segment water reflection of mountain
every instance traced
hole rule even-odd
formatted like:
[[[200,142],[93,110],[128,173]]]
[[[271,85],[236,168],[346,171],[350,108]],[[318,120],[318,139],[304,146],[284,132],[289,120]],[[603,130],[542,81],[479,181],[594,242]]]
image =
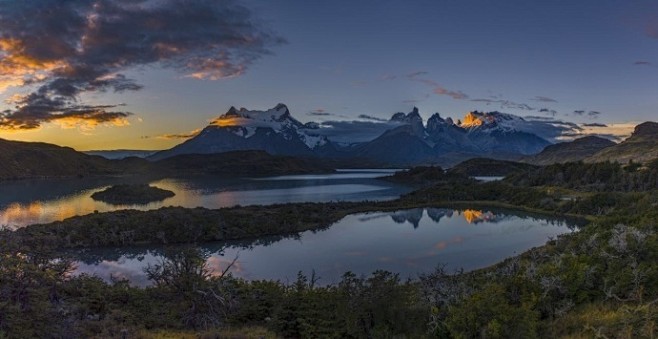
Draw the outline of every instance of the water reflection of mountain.
[[[436,223],[440,223],[441,219],[441,218],[446,217],[451,218],[453,215],[455,211],[453,209],[437,208],[427,208],[426,210],[429,218]]]
[[[462,217],[468,222],[473,224],[484,223],[498,223],[513,218],[528,219],[528,226],[540,224],[566,226],[572,229],[585,225],[586,221],[582,219],[552,216],[501,209],[490,210],[457,210],[446,208],[418,208],[391,212],[382,212],[371,215],[363,213],[358,219],[361,223],[383,217],[389,217],[397,224],[411,223],[414,229],[418,229],[426,210],[428,216],[435,224],[440,224],[444,218]],[[103,261],[117,261],[124,259],[142,261],[146,255],[162,257],[167,255],[170,251],[180,251],[185,245],[178,245],[174,246],[143,246],[117,247],[98,249],[70,250],[62,255],[89,265],[96,265]],[[258,246],[268,246],[285,239],[302,239],[302,233],[290,235],[271,236],[255,239],[249,239],[237,241],[196,244],[187,245],[197,247],[204,253],[208,255],[222,255],[226,249],[250,250]],[[330,227],[310,232],[321,232],[330,228]]]
[[[402,224],[408,222],[412,224],[414,228],[418,228],[420,222],[423,216],[424,208],[418,208],[416,209],[403,210],[390,213],[390,217],[395,223]]]

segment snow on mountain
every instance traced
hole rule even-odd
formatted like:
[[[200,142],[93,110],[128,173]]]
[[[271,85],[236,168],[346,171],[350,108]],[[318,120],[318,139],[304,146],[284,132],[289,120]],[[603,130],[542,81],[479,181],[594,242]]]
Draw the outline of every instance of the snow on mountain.
[[[320,127],[315,123],[303,124],[291,116],[289,109],[286,105],[280,103],[273,108],[265,111],[249,110],[245,108],[236,109],[235,107],[231,107],[227,112],[211,122],[210,126],[227,129],[238,136],[245,138],[249,138],[255,135],[258,128],[268,128],[279,134],[286,140],[298,139],[305,143],[311,149],[325,145],[329,141],[325,137],[313,132]]]
[[[263,111],[232,107],[224,114],[215,119],[198,135],[168,150],[157,153],[149,158],[156,160],[180,154],[200,154],[217,153],[240,150],[262,150],[274,155],[331,157],[369,159],[384,164],[406,165],[445,162],[447,158],[452,160],[476,156],[505,157],[538,153],[550,143],[531,130],[537,129],[537,122],[527,121],[520,117],[500,112],[470,112],[456,124],[449,118],[444,119],[437,113],[431,116],[425,124],[417,107],[408,113],[396,113],[387,121],[331,121],[320,124],[313,122],[303,123],[293,118],[286,104],[278,104],[273,108]],[[367,134],[369,138],[361,138]]]
[[[516,131],[524,131],[524,126],[527,122],[523,118],[510,114],[498,112],[482,112],[474,111],[466,114],[459,126],[468,130],[495,131],[509,132]]]

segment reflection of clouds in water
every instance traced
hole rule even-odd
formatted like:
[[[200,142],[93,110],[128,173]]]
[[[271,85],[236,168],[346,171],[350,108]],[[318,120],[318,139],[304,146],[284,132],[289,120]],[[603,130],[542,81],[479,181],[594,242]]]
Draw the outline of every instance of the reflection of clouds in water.
[[[374,179],[365,179],[361,177],[371,175],[360,172],[355,174],[345,173],[326,175],[327,179],[313,180],[267,180],[226,179],[211,177],[201,177],[157,180],[140,182],[175,192],[175,196],[160,201],[142,205],[112,205],[92,200],[91,195],[112,185],[120,183],[128,183],[129,178],[89,182],[77,181],[39,181],[21,188],[12,183],[0,183],[0,193],[5,187],[12,195],[22,193],[19,199],[3,199],[0,203],[0,225],[20,227],[35,223],[48,223],[79,215],[91,214],[95,211],[105,212],[123,209],[152,210],[167,206],[218,208],[240,205],[250,205],[298,202],[321,202],[334,201],[389,200],[398,198],[400,194],[408,192],[410,188]],[[57,194],[50,192],[56,190]]]
[[[74,274],[79,275],[85,274],[97,276],[106,281],[112,281],[112,279],[124,279],[130,281],[131,284],[142,287],[151,285],[151,281],[149,281],[144,271],[145,265],[139,263],[137,264],[132,261],[121,260],[119,261],[103,261],[95,265],[87,265],[79,263],[76,265],[78,266]],[[150,263],[156,263],[155,259]]]
[[[232,265],[227,273],[232,274],[237,277],[246,278],[248,274],[240,260],[232,260],[240,257],[238,256],[234,257],[233,259],[229,259],[224,257],[216,256],[212,256],[207,259],[206,263],[206,267],[210,272],[211,276],[220,277],[225,270],[231,265]]]

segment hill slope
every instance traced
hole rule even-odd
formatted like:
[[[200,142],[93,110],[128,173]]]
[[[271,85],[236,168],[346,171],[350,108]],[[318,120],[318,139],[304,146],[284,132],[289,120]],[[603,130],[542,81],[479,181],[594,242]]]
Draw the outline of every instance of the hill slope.
[[[92,156],[78,152],[71,148],[44,143],[20,142],[0,139],[0,180],[51,177],[121,174],[133,166],[126,161],[114,162],[99,156]]]
[[[595,136],[588,136],[568,142],[563,142],[548,146],[541,152],[535,155],[522,158],[521,161],[526,163],[543,166],[557,163],[574,162],[581,161],[601,151],[606,148],[616,145],[615,143],[607,139]]]
[[[490,159],[488,158],[474,158],[463,162],[450,169],[449,172],[469,176],[506,176],[512,173],[518,172],[522,172],[535,169],[538,167],[528,164],[510,161]]]
[[[635,127],[633,134],[629,138],[618,144],[605,149],[584,160],[587,162],[602,162],[607,161],[625,163],[632,161],[641,163],[645,163],[658,158],[658,123],[654,122],[645,122]]]
[[[170,175],[205,174],[236,176],[245,176],[276,175],[308,173],[325,173],[334,172],[333,168],[315,159],[309,159],[286,156],[274,156],[262,151],[236,151],[231,152],[212,154],[190,154],[173,156],[153,163],[159,171]]]

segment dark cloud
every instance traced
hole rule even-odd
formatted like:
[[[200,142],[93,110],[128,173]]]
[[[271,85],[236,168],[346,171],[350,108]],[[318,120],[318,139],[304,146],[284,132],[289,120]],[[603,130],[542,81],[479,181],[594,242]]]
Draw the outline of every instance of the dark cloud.
[[[427,75],[430,73],[426,71],[416,71],[411,73],[410,73],[405,76],[409,78],[411,79],[414,79],[420,76]]]
[[[555,103],[558,101],[549,97],[541,96],[537,96],[534,98],[530,100],[541,102],[546,102]]]
[[[636,61],[632,64],[634,65],[641,66],[651,66],[652,64],[651,62],[645,61]]]
[[[596,111],[590,111],[586,114],[589,116],[594,118],[598,117],[601,113],[602,112]]]
[[[113,111],[115,105],[93,106],[80,103],[82,93],[114,91],[112,92],[135,91],[142,86],[122,73],[128,70],[148,66],[172,69],[188,77],[211,80],[240,75],[254,62],[270,52],[270,48],[284,41],[278,37],[266,31],[255,23],[249,10],[232,0],[219,1],[211,0],[156,0],[99,0],[95,1],[77,0],[63,1],[41,0],[0,1],[0,91],[9,87],[36,87],[35,91],[12,101],[16,108],[2,112],[0,119],[0,129],[35,129],[43,123],[66,120],[72,123],[77,117],[84,123],[114,123],[125,120],[129,113]]]
[[[581,125],[585,127],[609,127],[605,124],[597,123],[585,123]]]
[[[188,139],[196,136],[203,130],[201,129],[197,129],[186,133],[174,134],[166,134],[158,136],[158,138],[163,139]]]
[[[576,115],[583,115],[585,112],[585,110],[575,110],[572,112]]]
[[[312,116],[331,116],[335,114],[333,114],[328,112],[324,109],[320,108],[307,113],[307,115]]]
[[[377,117],[372,116],[370,115],[362,114],[357,117],[360,119],[370,120],[374,121],[387,122],[388,120],[389,119],[385,119]]]
[[[552,116],[556,116],[558,112],[556,110],[545,108],[543,108],[538,110],[540,111],[538,112],[542,113],[546,113],[551,115]]]

